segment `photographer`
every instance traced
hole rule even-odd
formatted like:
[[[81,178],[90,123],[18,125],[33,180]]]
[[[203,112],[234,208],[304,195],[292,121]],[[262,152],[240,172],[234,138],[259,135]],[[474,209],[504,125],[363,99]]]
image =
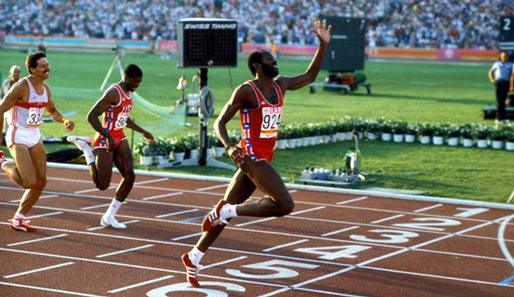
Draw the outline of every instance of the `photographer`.
[[[495,84],[496,90],[497,111],[496,118],[497,121],[506,121],[506,114],[505,110],[507,94],[509,91],[514,91],[513,85],[514,81],[513,72],[513,63],[509,61],[509,54],[505,51],[501,51],[499,57],[499,61],[495,62],[491,68],[488,73],[489,79],[491,83]]]

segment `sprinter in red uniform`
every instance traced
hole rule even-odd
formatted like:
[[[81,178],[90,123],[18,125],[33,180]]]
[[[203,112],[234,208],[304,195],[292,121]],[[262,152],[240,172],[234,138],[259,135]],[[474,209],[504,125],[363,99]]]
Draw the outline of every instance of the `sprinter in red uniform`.
[[[193,286],[200,286],[197,279],[200,261],[206,251],[220,234],[230,219],[237,216],[269,217],[282,216],[289,214],[294,209],[294,202],[277,172],[271,165],[276,138],[278,133],[282,114],[283,97],[286,91],[298,89],[314,81],[321,67],[326,47],[330,40],[330,26],[327,28],[325,23],[317,20],[313,31],[319,39],[319,47],[305,73],[292,77],[281,76],[275,79],[279,72],[275,58],[267,51],[255,51],[248,58],[248,66],[255,79],[242,84],[237,88],[217,119],[214,125],[217,135],[224,145],[229,155],[239,167],[228,188],[224,197],[204,219],[202,225],[203,235],[191,251],[182,255],[182,260],[187,272],[187,281]],[[232,119],[236,112],[240,114],[243,138],[239,144],[231,143],[227,133],[226,124]],[[269,196],[255,201],[246,201],[257,187]]]
[[[74,144],[83,151],[90,170],[91,177],[98,189],[104,190],[109,187],[111,179],[113,162],[115,164],[123,178],[116,191],[115,196],[106,212],[99,221],[102,226],[110,226],[116,229],[125,229],[126,225],[118,222],[114,217],[121,205],[128,195],[133,186],[135,179],[133,167],[133,158],[123,128],[127,127],[141,133],[148,141],[153,141],[153,135],[134,123],[129,117],[129,113],[132,108],[132,94],[139,86],[142,81],[143,73],[138,66],[132,64],[125,67],[123,80],[117,84],[113,84],[96,103],[89,112],[88,121],[97,132],[94,138],[94,147],[95,151],[94,155],[85,137],[70,136],[66,139]],[[103,124],[99,121],[98,117],[103,114]]]

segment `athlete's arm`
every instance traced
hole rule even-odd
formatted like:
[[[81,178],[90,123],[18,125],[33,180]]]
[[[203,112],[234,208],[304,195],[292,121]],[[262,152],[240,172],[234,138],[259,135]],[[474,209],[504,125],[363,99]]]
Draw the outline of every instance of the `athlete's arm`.
[[[233,93],[231,98],[226,104],[214,123],[214,129],[218,137],[223,144],[227,151],[229,155],[234,161],[238,166],[242,164],[244,159],[244,154],[242,150],[235,144],[230,141],[227,130],[226,126],[229,121],[233,118],[235,114],[247,104],[249,104],[246,101],[253,97],[249,86],[245,85],[240,85]]]
[[[87,118],[88,121],[95,131],[96,131],[106,138],[108,141],[109,151],[113,151],[116,144],[114,139],[102,126],[98,117],[104,113],[110,106],[118,104],[120,99],[117,90],[111,86],[103,95],[93,106],[88,113]]]
[[[11,88],[0,103],[0,145],[2,145],[3,131],[4,113],[11,109],[18,101],[23,99],[24,95],[28,93],[27,85],[21,80],[14,84]]]
[[[283,76],[277,79],[277,83],[281,86],[282,90],[293,90],[298,89],[312,82],[314,82],[321,68],[326,48],[330,40],[330,33],[332,26],[330,25],[326,27],[326,21],[315,20],[315,29],[311,29],[312,32],[316,34],[319,40],[319,45],[317,50],[311,62],[306,71],[302,74],[293,77],[289,77]]]
[[[52,94],[49,88],[45,85],[44,87],[46,88],[48,96],[48,103],[46,109],[47,112],[51,118],[55,121],[64,123],[65,127],[68,131],[72,131],[75,125],[73,121],[69,120],[62,115],[57,109],[51,97]]]
[[[148,141],[152,142],[154,139],[153,135],[149,132],[144,129],[138,125],[129,118],[127,120],[127,127],[136,131],[142,134]]]
[[[493,72],[495,71],[495,67],[493,65],[493,68],[488,71],[488,75],[490,82],[494,84],[496,81],[496,80],[493,76]]]

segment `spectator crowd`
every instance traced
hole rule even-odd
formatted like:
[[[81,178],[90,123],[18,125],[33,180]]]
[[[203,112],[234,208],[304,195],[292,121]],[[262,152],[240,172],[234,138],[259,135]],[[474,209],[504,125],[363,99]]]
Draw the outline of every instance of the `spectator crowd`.
[[[363,17],[367,19],[367,39],[370,45],[392,47],[447,48],[474,48],[478,49],[495,48],[497,44],[499,25],[499,16],[504,15],[513,15],[514,3],[510,0],[265,0],[261,1],[241,0],[119,0],[115,1],[93,0],[1,0],[0,5],[0,34],[94,38],[156,40],[175,40],[177,36],[176,23],[179,19],[189,17],[206,17],[235,19],[239,21],[240,42],[266,43],[308,45],[316,42],[316,38],[310,31],[312,19],[321,15],[331,15],[351,17]]]

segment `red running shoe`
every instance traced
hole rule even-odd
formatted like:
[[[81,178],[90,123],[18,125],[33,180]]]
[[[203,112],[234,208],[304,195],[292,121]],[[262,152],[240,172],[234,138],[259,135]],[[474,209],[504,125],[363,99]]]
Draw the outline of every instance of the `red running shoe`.
[[[199,272],[200,267],[195,266],[191,261],[189,257],[188,253],[186,253],[181,256],[182,262],[186,269],[186,279],[191,286],[196,287],[200,287],[200,285],[197,279],[198,275],[199,275],[198,270]]]
[[[5,162],[8,160],[6,159],[3,151],[0,151],[0,166]]]
[[[202,224],[202,231],[205,232],[209,231],[215,226],[223,224],[227,224],[229,223],[225,219],[221,218],[220,213],[221,208],[229,202],[225,200],[220,200],[213,210],[208,213],[204,218]]]
[[[37,231],[37,228],[36,228],[29,225],[27,224],[31,221],[25,221],[25,223],[23,218],[13,218],[9,224],[9,228],[13,230],[25,232],[32,232]],[[18,221],[16,225],[14,221]]]

